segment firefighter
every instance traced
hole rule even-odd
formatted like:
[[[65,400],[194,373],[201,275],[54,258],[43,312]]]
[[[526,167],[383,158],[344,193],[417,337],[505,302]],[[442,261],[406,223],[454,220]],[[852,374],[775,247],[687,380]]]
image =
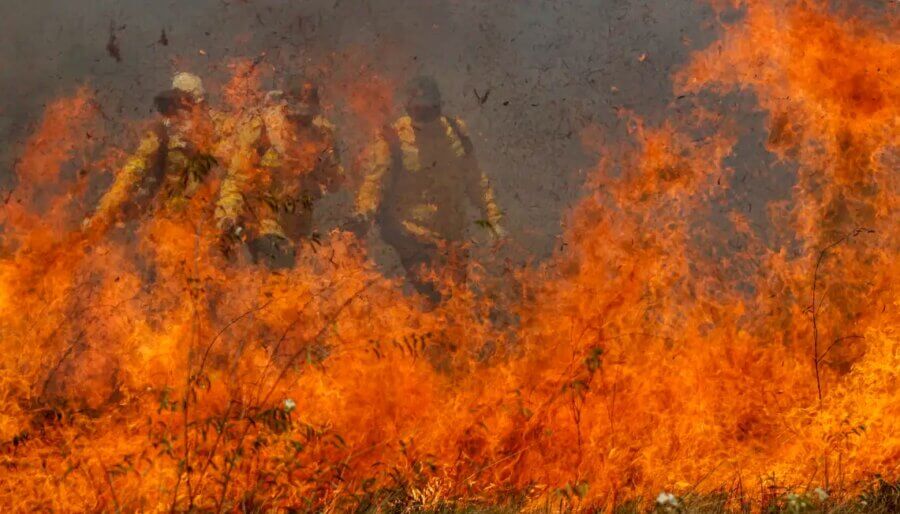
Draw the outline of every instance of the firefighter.
[[[171,89],[157,95],[153,100],[161,119],[141,138],[136,150],[128,159],[101,200],[92,216],[85,220],[84,229],[100,230],[119,222],[134,222],[144,214],[174,215],[181,211],[199,188],[217,162],[214,156],[217,136],[213,115],[207,107],[202,81],[198,76],[182,72],[174,76]]]
[[[133,264],[140,277],[142,288],[147,292],[158,280],[157,262],[137,243],[139,223],[146,217],[159,216],[180,219],[192,197],[198,193],[217,162],[214,156],[219,140],[215,113],[208,108],[201,78],[191,73],[177,73],[173,78],[171,88],[155,96],[153,103],[159,116],[152,127],[144,133],[135,151],[129,156],[92,214],[84,220],[82,235],[89,239],[109,235],[111,239],[124,244],[126,258]],[[119,359],[96,351],[85,343],[76,343],[63,363],[52,370],[45,380],[44,396],[55,401],[71,400],[69,377],[75,375],[88,377],[96,404],[88,406],[96,408],[119,397],[119,375],[108,371],[120,368]],[[154,302],[146,307],[147,321],[159,327],[163,319],[157,314],[164,313],[170,306]],[[81,312],[75,297],[66,300]]]
[[[312,216],[315,203],[327,193],[335,191],[343,180],[344,174],[335,144],[334,126],[322,115],[317,86],[300,75],[287,79],[285,91],[273,91],[268,94],[263,109],[244,118],[236,132],[235,153],[221,187],[216,209],[216,219],[222,234],[224,251],[229,254],[240,241],[246,241],[253,261],[275,269],[290,267],[294,261],[296,249],[303,240],[317,237],[312,228]]]
[[[489,229],[496,238],[505,235],[501,225],[501,212],[496,203],[494,192],[486,175],[481,172],[475,157],[472,144],[462,120],[442,114],[440,92],[435,81],[429,77],[419,77],[409,83],[406,107],[407,114],[386,127],[367,152],[365,176],[356,198],[357,230],[367,231],[371,223],[378,223],[384,241],[395,249],[410,283],[434,305],[441,297],[431,280],[422,279],[421,268],[429,265],[449,271],[454,282],[464,282],[467,253],[462,243],[466,227],[474,222]],[[481,220],[467,220],[466,201],[479,208]]]

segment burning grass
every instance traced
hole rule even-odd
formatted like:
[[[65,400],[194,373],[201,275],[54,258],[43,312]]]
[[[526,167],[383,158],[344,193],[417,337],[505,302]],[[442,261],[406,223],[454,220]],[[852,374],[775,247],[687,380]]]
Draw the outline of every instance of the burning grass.
[[[85,125],[100,124],[84,91],[51,105],[17,169],[21,187],[2,212],[4,257],[0,262],[0,442],[0,499],[14,511],[265,511],[274,510],[467,512],[606,508],[687,512],[766,511],[890,512],[897,504],[900,427],[898,300],[898,45],[889,32],[811,4],[753,3],[710,49],[697,53],[676,78],[678,93],[750,91],[770,118],[769,152],[796,170],[797,184],[775,244],[760,235],[741,214],[732,213],[729,229],[748,243],[734,253],[710,251],[722,231],[710,222],[710,211],[732,174],[727,164],[743,131],[723,113],[698,107],[655,128],[627,113],[631,142],[606,150],[565,232],[565,248],[548,263],[501,276],[517,294],[495,295],[492,279],[475,267],[470,288],[450,285],[450,300],[431,311],[374,268],[361,241],[339,230],[306,245],[293,268],[282,272],[231,264],[216,251],[217,237],[207,206],[217,184],[212,180],[177,216],[144,218],[132,234],[83,232],[77,227],[86,188],[60,183],[60,171],[73,161],[96,169],[119,155],[79,139]]]

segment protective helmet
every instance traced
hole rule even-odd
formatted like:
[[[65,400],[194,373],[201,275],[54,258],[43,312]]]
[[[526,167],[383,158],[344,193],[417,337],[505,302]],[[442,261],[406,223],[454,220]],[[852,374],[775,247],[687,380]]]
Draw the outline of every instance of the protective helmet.
[[[191,95],[195,101],[199,102],[203,100],[205,96],[205,90],[203,86],[202,79],[198,76],[194,74],[186,72],[179,72],[174,75],[172,82],[172,88],[176,90],[182,91]]]
[[[306,103],[315,104],[319,104],[318,86],[312,81],[301,75],[293,75],[286,80],[285,94],[292,99],[296,101],[302,101]]]
[[[302,75],[293,75],[286,82],[284,95],[287,102],[287,108],[289,115],[309,121],[318,114],[320,109],[320,102],[317,85]]]
[[[271,90],[266,93],[264,101],[265,105],[270,106],[279,105],[284,102],[284,90]]]
[[[441,98],[440,91],[436,82],[432,77],[426,76],[420,76],[413,79],[408,83],[407,90],[407,111],[414,120],[423,121],[428,121],[436,118],[440,115],[441,109]]]

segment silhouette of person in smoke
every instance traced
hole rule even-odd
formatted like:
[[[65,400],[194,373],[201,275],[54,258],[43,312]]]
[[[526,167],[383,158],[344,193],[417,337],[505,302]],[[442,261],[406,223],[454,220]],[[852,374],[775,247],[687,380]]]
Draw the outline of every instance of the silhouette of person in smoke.
[[[368,149],[365,163],[364,178],[356,199],[357,220],[354,228],[355,232],[366,232],[372,223],[378,223],[383,240],[395,249],[406,272],[407,280],[434,305],[442,299],[433,281],[422,276],[423,266],[431,266],[448,271],[450,279],[458,283],[465,282],[468,255],[463,242],[466,227],[474,223],[489,228],[494,236],[500,237],[506,234],[500,224],[502,214],[496,203],[494,192],[487,177],[479,168],[472,143],[463,121],[443,114],[441,96],[437,83],[431,77],[416,77],[407,87],[406,114],[386,127]],[[481,220],[467,220],[466,207],[468,201],[481,211]]]
[[[275,268],[284,268],[293,265],[297,244],[304,238],[314,237],[312,230],[312,216],[315,203],[327,192],[334,192],[343,181],[344,174],[335,144],[334,127],[322,114],[317,86],[301,75],[288,78],[286,91],[270,91],[265,108],[242,122],[237,132],[237,153],[231,161],[227,175],[222,184],[216,210],[216,219],[223,236],[223,246],[227,251],[238,241],[246,238],[254,261]]]

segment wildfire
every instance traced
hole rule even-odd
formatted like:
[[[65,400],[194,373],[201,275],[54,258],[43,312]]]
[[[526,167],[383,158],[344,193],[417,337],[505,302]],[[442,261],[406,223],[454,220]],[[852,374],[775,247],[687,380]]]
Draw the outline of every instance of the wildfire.
[[[894,21],[876,23],[811,2],[749,2],[740,21],[722,27],[721,39],[697,54],[675,76],[675,95],[750,93],[767,120],[770,159],[797,176],[790,202],[769,206],[779,233],[765,237],[738,211],[728,214],[727,229],[712,223],[710,213],[728,186],[736,144],[751,135],[725,113],[695,103],[690,112],[653,127],[626,111],[630,142],[606,148],[564,235],[565,247],[552,261],[505,276],[516,285],[516,301],[491,293],[491,280],[476,266],[466,287],[447,280],[448,300],[430,311],[396,279],[384,278],[353,234],[336,230],[298,252],[294,268],[278,271],[230,262],[217,251],[218,235],[207,206],[219,183],[215,179],[189,201],[183,216],[145,218],[130,239],[80,229],[88,205],[86,177],[67,169],[116,169],[123,153],[101,147],[102,114],[85,89],[50,104],[17,163],[18,186],[0,212],[0,406],[0,501],[14,511],[261,510],[298,509],[344,511],[368,506],[434,508],[448,502],[520,503],[523,508],[607,508],[632,499],[674,507],[687,495],[722,494],[729,506],[761,508],[789,493],[820,490],[825,497],[849,498],[866,488],[875,475],[900,479],[900,224],[896,214],[900,190],[900,74]],[[333,89],[331,104],[345,103],[368,135],[390,111],[391,82],[380,79],[359,87]],[[240,60],[225,91],[229,112],[242,114],[262,100],[256,63]],[[748,244],[727,253],[723,233],[740,235]],[[219,160],[233,158],[235,146],[212,149]]]

